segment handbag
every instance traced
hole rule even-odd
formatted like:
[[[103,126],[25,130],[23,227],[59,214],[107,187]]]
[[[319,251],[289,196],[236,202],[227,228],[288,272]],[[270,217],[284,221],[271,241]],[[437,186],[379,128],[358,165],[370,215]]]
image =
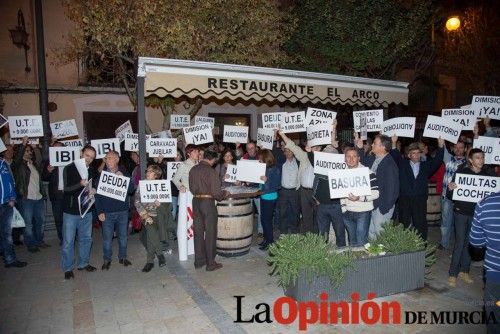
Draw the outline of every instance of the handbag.
[[[11,228],[21,228],[25,227],[25,222],[22,216],[15,206],[14,208],[13,206],[13,215],[11,224]]]

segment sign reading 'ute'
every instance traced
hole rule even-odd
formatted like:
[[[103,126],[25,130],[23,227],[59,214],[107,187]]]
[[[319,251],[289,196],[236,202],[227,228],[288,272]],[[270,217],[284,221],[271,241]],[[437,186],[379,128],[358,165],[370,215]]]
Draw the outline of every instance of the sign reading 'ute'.
[[[281,130],[283,133],[306,132],[305,115],[305,111],[300,111],[298,112],[287,113],[282,117],[281,124]]]
[[[38,115],[39,116],[9,116],[8,119],[10,135],[10,138],[22,138],[26,136],[29,137],[43,137],[44,133],[43,130],[42,117]]]
[[[146,203],[151,203],[157,201],[161,203],[168,203],[172,201],[171,192],[171,185],[169,180],[140,180],[139,185],[141,198],[141,202]]]
[[[170,129],[180,129],[191,126],[190,125],[190,116],[188,115],[180,115],[172,114],[171,116],[171,120]]]

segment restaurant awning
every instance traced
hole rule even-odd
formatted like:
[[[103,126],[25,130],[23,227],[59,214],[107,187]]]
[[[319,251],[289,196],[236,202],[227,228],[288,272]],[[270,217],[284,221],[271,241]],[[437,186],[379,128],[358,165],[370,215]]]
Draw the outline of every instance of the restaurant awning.
[[[352,105],[366,105],[372,107],[386,107],[391,104],[408,104],[408,83],[402,82],[309,72],[228,64],[168,59],[150,58],[140,57],[138,63],[138,77],[144,77],[144,96],[155,95],[160,97],[169,96],[176,98],[184,96],[190,98],[210,98],[264,102],[275,102],[308,103]]]

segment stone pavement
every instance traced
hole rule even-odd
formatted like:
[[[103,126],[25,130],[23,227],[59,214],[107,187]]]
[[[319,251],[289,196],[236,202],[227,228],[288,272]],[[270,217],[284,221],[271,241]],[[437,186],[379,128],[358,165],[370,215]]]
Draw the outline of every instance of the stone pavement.
[[[186,263],[180,263],[175,252],[167,257],[167,266],[160,269],[156,266],[151,272],[146,274],[141,272],[146,255],[137,235],[130,236],[128,254],[133,266],[123,267],[114,260],[109,271],[101,272],[102,256],[101,230],[94,230],[91,263],[99,269],[92,273],[75,271],[75,280],[65,281],[60,266],[60,251],[54,231],[47,232],[45,239],[53,247],[34,254],[28,253],[24,247],[16,247],[18,258],[30,262],[25,269],[10,269],[0,268],[0,333],[107,333],[266,333],[298,333],[298,321],[286,326],[278,323],[234,323],[236,316],[236,295],[245,297],[242,301],[242,318],[247,319],[257,312],[255,308],[258,303],[272,304],[284,291],[277,286],[275,277],[269,276],[270,269],[266,264],[266,254],[253,245],[248,255],[237,258],[218,258],[225,268],[214,272],[194,269],[192,257]],[[482,297],[481,267],[472,267],[471,273],[476,282],[471,286],[459,281],[456,289],[448,290],[446,283],[450,252],[440,250],[438,260],[424,289],[378,299],[376,301],[393,300],[400,302],[403,311],[481,311]],[[403,325],[309,325],[307,333],[485,333],[485,326],[481,325]],[[437,240],[439,232],[438,228],[431,228],[431,239]],[[115,240],[113,254],[116,259],[117,245]]]

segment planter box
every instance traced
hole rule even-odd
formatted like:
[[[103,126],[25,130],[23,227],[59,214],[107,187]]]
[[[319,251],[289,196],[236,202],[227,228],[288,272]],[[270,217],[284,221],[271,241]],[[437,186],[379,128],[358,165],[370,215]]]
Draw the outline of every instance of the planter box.
[[[424,286],[425,267],[425,251],[418,252],[365,258],[356,260],[354,264],[354,268],[347,269],[343,282],[337,288],[333,288],[328,277],[324,276],[313,277],[309,283],[304,274],[300,273],[295,284],[289,286],[285,291],[286,296],[292,297],[298,301],[307,301],[314,300],[319,301],[319,293],[326,292],[329,296],[329,300],[351,300],[351,295],[354,291],[360,293],[360,300],[366,299],[367,293],[372,292],[376,293],[377,297],[400,293],[421,288]]]

